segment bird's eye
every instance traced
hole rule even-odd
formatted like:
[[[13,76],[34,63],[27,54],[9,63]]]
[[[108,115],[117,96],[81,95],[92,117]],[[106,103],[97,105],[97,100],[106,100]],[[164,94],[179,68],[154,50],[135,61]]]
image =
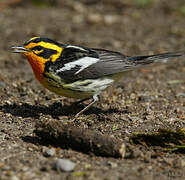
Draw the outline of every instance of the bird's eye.
[[[42,47],[40,46],[36,46],[31,49],[33,51],[41,51],[42,49]]]

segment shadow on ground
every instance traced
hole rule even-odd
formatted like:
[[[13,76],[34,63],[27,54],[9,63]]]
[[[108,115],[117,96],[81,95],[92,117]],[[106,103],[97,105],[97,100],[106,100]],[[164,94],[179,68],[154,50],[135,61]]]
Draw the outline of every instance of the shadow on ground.
[[[163,148],[164,151],[172,151],[174,152],[185,153],[185,133],[184,129],[178,129],[175,131],[168,129],[159,129],[158,132],[154,132],[149,134],[143,133],[136,134],[131,137],[130,139],[133,144],[140,144],[145,146],[146,147],[156,146],[159,147]]]
[[[0,110],[4,112],[5,113],[9,113],[13,115],[13,116],[17,116],[25,118],[27,117],[38,118],[40,117],[40,114],[49,115],[53,118],[56,119],[60,118],[58,117],[61,116],[70,116],[74,115],[84,108],[87,105],[78,104],[77,106],[76,103],[68,106],[66,105],[63,106],[61,103],[54,103],[48,106],[40,105],[31,105],[27,103],[22,104],[20,105],[15,103],[13,104],[7,104],[0,106]],[[118,109],[114,108],[106,110],[103,110],[99,108],[95,107],[91,107],[86,111],[83,113],[86,115],[95,114],[97,115],[101,113],[107,114],[110,113],[120,113],[120,111]]]

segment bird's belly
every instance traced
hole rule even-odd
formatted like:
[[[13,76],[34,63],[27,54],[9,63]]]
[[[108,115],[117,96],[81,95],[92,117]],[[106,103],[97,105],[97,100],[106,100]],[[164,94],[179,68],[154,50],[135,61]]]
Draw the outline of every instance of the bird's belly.
[[[54,87],[48,86],[46,88],[51,91],[59,95],[72,98],[79,99],[84,99],[92,97],[94,94],[90,92],[82,92],[74,90],[69,89],[65,89],[61,87],[56,87],[58,88]]]
[[[45,79],[44,87],[45,87],[49,90],[59,95],[65,96],[68,97],[80,99],[84,99],[92,97],[95,94],[100,94],[102,90],[106,89],[109,86],[114,82],[114,80],[109,78],[100,78],[96,79],[91,79],[75,81],[76,82],[66,84],[61,82],[56,81],[49,79]]]

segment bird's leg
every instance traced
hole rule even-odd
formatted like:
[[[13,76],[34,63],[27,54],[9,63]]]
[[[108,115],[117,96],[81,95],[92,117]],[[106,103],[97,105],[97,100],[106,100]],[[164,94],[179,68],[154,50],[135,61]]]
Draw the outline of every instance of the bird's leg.
[[[97,99],[99,99],[97,94],[93,96],[93,99],[91,103],[89,104],[83,109],[78,113],[75,115],[75,119],[78,117],[85,111],[90,107],[96,102],[99,100]]]

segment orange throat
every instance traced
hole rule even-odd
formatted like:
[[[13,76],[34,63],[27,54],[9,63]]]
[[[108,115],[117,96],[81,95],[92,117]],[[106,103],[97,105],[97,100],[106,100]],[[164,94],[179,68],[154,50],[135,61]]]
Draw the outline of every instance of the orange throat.
[[[44,80],[43,75],[45,64],[44,60],[41,58],[36,57],[26,54],[25,55],[29,62],[35,75],[35,76],[40,83],[43,84],[44,84]]]

